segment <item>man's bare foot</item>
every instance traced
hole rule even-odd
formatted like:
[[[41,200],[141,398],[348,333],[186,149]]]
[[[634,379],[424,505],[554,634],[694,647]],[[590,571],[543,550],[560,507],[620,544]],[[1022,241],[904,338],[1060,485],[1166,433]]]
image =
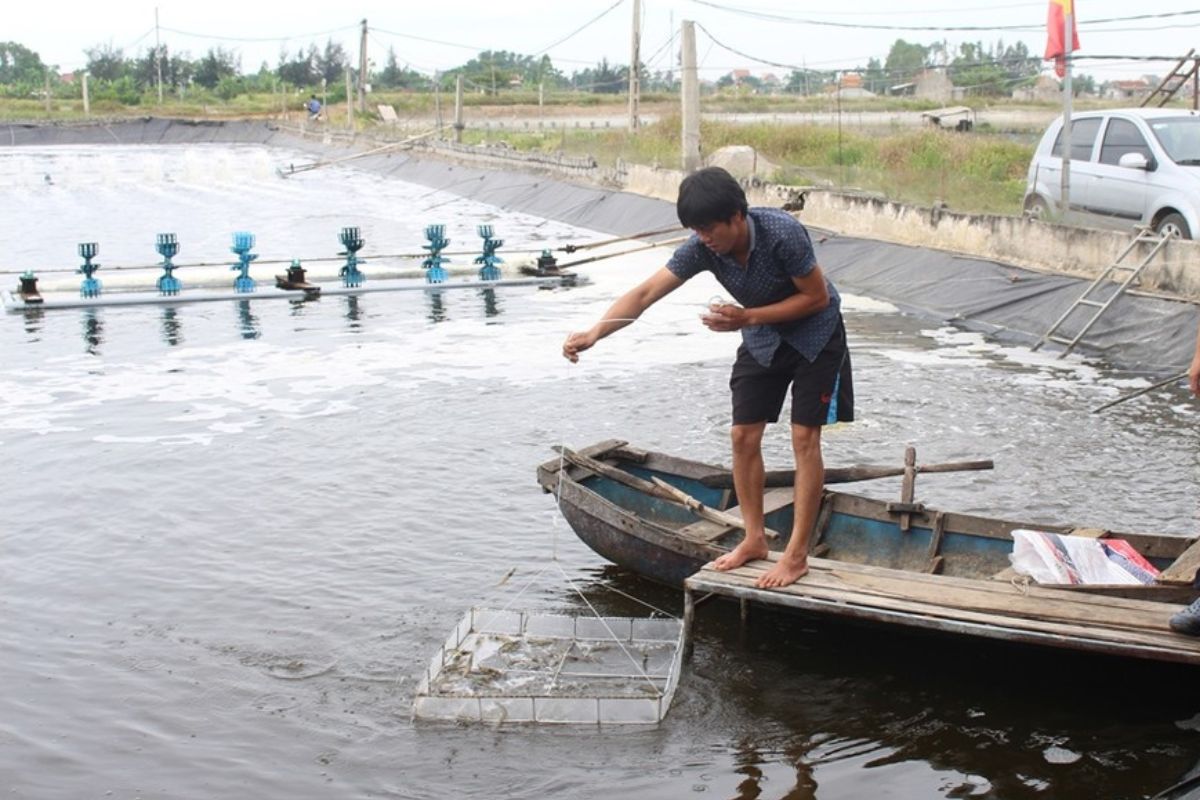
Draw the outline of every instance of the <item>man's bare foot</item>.
[[[806,558],[797,563],[787,560],[780,560],[769,570],[760,577],[756,583],[757,588],[777,588],[792,584],[809,572]]]
[[[727,571],[738,568],[750,561],[767,557],[768,547],[764,538],[755,539],[747,537],[730,552],[719,557],[713,563],[714,570]]]

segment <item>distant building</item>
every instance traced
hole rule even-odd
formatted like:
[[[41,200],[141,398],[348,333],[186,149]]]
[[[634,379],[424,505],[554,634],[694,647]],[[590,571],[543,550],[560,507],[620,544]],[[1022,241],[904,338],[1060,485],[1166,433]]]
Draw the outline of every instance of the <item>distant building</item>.
[[[859,99],[876,97],[875,93],[863,88],[864,80],[862,75],[857,73],[847,73],[842,75],[837,83],[826,86],[825,91],[830,94],[834,94],[842,98]]]
[[[734,86],[742,86],[751,76],[750,71],[745,69],[737,69],[739,70],[734,70],[730,73]]]
[[[1012,99],[1027,102],[1054,102],[1061,98],[1061,88],[1057,80],[1047,75],[1040,75],[1033,86],[1022,87],[1015,89],[1012,93]]]
[[[922,72],[915,78],[915,86],[912,93],[917,98],[939,102],[946,102],[953,98],[954,92],[954,85],[943,69],[930,69]]]
[[[1108,83],[1103,93],[1106,99],[1121,100],[1140,100],[1145,98],[1153,88],[1146,79],[1134,79],[1130,80],[1119,80]]]

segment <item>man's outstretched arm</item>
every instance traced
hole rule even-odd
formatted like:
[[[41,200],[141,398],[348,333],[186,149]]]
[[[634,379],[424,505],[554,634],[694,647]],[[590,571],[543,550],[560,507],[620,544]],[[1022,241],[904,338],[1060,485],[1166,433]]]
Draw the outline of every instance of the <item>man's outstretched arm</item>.
[[[642,283],[622,295],[594,325],[586,331],[570,333],[563,344],[563,355],[572,362],[577,362],[580,353],[590,348],[600,340],[631,323],[653,304],[683,284],[683,280],[664,267],[657,271]]]

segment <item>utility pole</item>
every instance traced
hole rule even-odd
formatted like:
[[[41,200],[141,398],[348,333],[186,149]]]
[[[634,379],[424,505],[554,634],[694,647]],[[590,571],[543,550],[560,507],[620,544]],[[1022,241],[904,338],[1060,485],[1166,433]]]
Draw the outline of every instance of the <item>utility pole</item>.
[[[460,71],[456,76],[454,128],[454,139],[455,143],[461,143],[464,126],[463,121],[463,77]]]
[[[89,76],[88,72],[83,72],[81,77],[82,83],[82,92],[83,112],[86,117],[90,116],[90,103],[88,82]]]
[[[682,150],[682,168],[685,173],[691,173],[700,167],[700,134],[699,87],[696,56],[696,46],[694,22],[685,19],[682,23],[681,36],[682,65],[681,74]]]
[[[1060,214],[1064,214],[1070,209],[1070,172],[1072,125],[1071,117],[1072,105],[1071,55],[1074,44],[1072,34],[1073,2],[1063,3],[1064,43],[1063,57],[1065,66],[1063,84],[1063,116],[1062,139],[1063,144],[1062,157]]]
[[[641,4],[640,0],[633,0],[633,18],[631,44],[631,54],[629,70],[629,128],[630,132],[636,132],[639,127],[638,111],[640,90],[640,78],[639,61]]]
[[[358,97],[359,112],[366,113],[366,87],[368,79],[368,61],[367,52],[368,24],[366,19],[364,18],[361,23],[362,28],[360,42]]]
[[[347,112],[347,129],[352,132],[354,131],[354,118],[353,113],[354,105],[352,93],[352,82],[351,71],[348,66],[345,71],[346,106]]]
[[[440,96],[440,74],[436,69],[433,76],[435,99],[435,126],[438,133],[438,137],[440,140],[443,127],[443,120]]]
[[[160,41],[159,18],[158,8],[156,6],[155,11],[155,56],[157,83],[157,89],[158,103],[161,107],[164,101],[162,79],[162,54]]]

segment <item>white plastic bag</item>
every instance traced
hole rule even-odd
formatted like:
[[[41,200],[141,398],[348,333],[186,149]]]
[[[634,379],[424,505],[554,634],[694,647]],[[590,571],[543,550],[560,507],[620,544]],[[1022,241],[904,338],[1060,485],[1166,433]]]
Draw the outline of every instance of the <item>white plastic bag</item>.
[[[1069,536],[1034,530],[1017,529],[1012,532],[1015,547],[1009,557],[1014,569],[1020,574],[1029,576],[1038,584],[1118,584],[1131,585],[1152,583],[1159,572],[1143,558],[1124,540]]]

